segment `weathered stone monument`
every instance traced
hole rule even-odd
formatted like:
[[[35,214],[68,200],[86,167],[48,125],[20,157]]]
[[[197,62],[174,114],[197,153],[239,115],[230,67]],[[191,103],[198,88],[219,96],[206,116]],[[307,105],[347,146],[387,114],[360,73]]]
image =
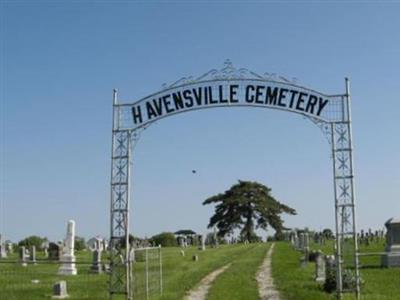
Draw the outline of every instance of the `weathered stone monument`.
[[[304,237],[304,233],[300,233],[299,235],[298,250],[303,250],[304,248],[305,239]]]
[[[36,246],[33,245],[31,248],[30,255],[30,260],[34,266],[35,264],[36,266],[37,261],[36,260]]]
[[[7,242],[6,245],[6,249],[8,253],[9,254],[13,254],[14,250],[13,247],[13,243],[11,242]]]
[[[75,264],[74,246],[75,232],[75,221],[73,220],[69,220],[68,223],[67,228],[67,232],[66,237],[64,241],[64,245],[60,259],[62,263],[58,271],[59,276],[60,275],[75,275],[77,274],[77,270]]]
[[[326,276],[326,266],[325,257],[323,253],[319,250],[318,250],[316,254],[315,263],[316,261],[315,276],[315,281],[321,283],[325,282]]]
[[[94,250],[93,253],[93,259],[92,263],[91,270],[92,273],[101,274],[102,272],[101,254],[103,252],[100,250]],[[132,257],[130,256],[130,262],[134,262],[131,259]]]
[[[7,254],[5,242],[4,242],[1,233],[0,236],[0,258],[7,258]]]
[[[206,249],[205,243],[205,239],[204,235],[198,235],[198,249],[202,251],[205,251]]]
[[[69,297],[69,296],[67,292],[67,285],[66,281],[58,281],[53,287],[53,294],[52,298],[55,299],[64,299]]]
[[[382,256],[382,265],[386,267],[400,267],[400,218],[391,218],[385,223],[386,229],[387,227],[386,246],[385,250],[387,253]]]
[[[60,246],[55,243],[49,243],[48,252],[48,258],[52,260],[58,260],[60,259],[60,255],[61,249],[60,251]]]
[[[24,246],[21,246],[19,249],[19,258],[21,262],[21,264],[24,268],[25,267],[27,266],[26,257],[26,251]]]
[[[49,247],[49,243],[48,241],[44,241],[41,245],[42,250],[43,249],[44,255],[47,259],[49,256],[48,251]]]
[[[214,248],[218,248],[219,246],[218,237],[216,227],[214,227],[213,236],[213,246]]]

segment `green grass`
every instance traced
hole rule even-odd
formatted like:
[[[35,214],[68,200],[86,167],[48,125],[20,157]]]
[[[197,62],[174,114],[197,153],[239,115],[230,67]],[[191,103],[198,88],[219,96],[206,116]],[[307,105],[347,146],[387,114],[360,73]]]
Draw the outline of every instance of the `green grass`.
[[[223,245],[216,249],[208,249],[205,251],[199,251],[194,248],[186,249],[186,257],[181,257],[177,248],[171,248],[164,260],[164,294],[162,300],[182,299],[186,293],[188,291],[197,285],[201,280],[201,279],[214,270],[244,257],[255,248],[263,248],[255,244],[249,245]],[[195,253],[199,256],[199,261],[195,262],[192,261],[192,257]],[[230,299],[228,298],[218,298],[221,299]],[[233,267],[234,263],[230,266]]]
[[[242,300],[259,300],[257,282],[255,278],[257,272],[266,254],[270,244],[257,244],[235,259],[230,267],[215,280],[208,294],[207,300],[219,300],[223,299]]]
[[[67,281],[69,295],[71,299],[97,300],[108,299],[108,275],[104,274],[100,275],[90,273],[90,264],[77,264],[78,270],[78,276],[58,276],[57,272],[59,264],[40,263],[35,266],[22,267],[19,263],[0,263],[0,299],[15,300],[34,300],[51,299],[53,283],[62,279]],[[266,249],[253,243],[252,245],[223,245],[216,249],[209,248],[205,251],[199,251],[196,247],[185,248],[185,256],[181,256],[180,248],[163,248],[163,281],[164,293],[161,298],[155,292],[151,299],[163,300],[182,299],[186,292],[198,284],[203,277],[214,270],[236,260],[242,259],[250,252],[254,254]],[[91,252],[79,252],[77,256],[77,262],[91,262]],[[140,274],[144,267],[144,263],[138,262],[135,267]],[[191,257],[198,254],[199,260],[195,262]],[[17,260],[16,253],[9,260]],[[134,299],[145,299],[142,294]],[[35,284],[30,281],[38,279],[39,283]],[[143,275],[139,283],[144,285]],[[43,258],[38,253],[38,259]],[[253,252],[254,247],[259,250]]]
[[[22,267],[20,263],[0,263],[0,299],[15,300],[24,300],[51,299],[53,284],[60,280],[66,280],[68,284],[68,291],[71,297],[68,299],[75,299],[96,300],[107,299],[107,284],[108,276],[104,274],[100,275],[91,274],[89,269],[91,264],[82,265],[77,263],[78,272],[79,276],[61,276],[56,274],[60,265],[53,263],[42,263],[39,261],[37,265],[33,265],[29,264],[28,267]],[[77,255],[77,262],[91,262],[91,254],[88,252],[82,252]],[[15,254],[7,259],[9,261],[17,261],[17,256]],[[38,253],[38,259],[43,259],[42,254]],[[39,283],[32,283],[32,280],[39,280]]]
[[[185,249],[185,257],[181,256],[179,248],[163,248],[163,278],[164,294],[161,298],[155,294],[150,300],[171,300],[182,299],[188,290],[196,286],[204,276],[216,269],[230,263],[230,267],[216,279],[210,291],[208,300],[252,300],[258,298],[257,286],[255,275],[267,251],[269,244],[251,244],[247,245],[223,245],[219,248],[200,251],[193,247]],[[35,266],[21,267],[19,263],[0,263],[0,300],[36,300],[51,299],[52,289],[53,284],[59,280],[67,280],[70,299],[95,300],[108,299],[108,274],[101,275],[91,274],[89,270],[90,264],[77,264],[79,276],[57,276],[58,264],[48,264],[40,263]],[[333,295],[323,292],[321,288],[313,279],[315,264],[310,262],[305,268],[300,267],[300,261],[301,253],[296,251],[287,243],[276,243],[272,261],[272,270],[276,286],[280,290],[283,300],[314,300],[334,299]],[[362,266],[361,275],[364,282],[362,289],[362,300],[393,300],[400,299],[400,268],[385,269],[380,267],[380,257],[361,257]],[[361,245],[361,252],[379,252],[383,250],[384,245],[383,241],[367,246]],[[81,252],[77,254],[77,262],[91,262],[91,252]],[[321,249],[327,254],[333,253],[333,246],[331,242],[327,242]],[[144,263],[138,263],[134,266],[139,271],[144,268]],[[199,255],[199,262],[192,261],[192,255]],[[40,280],[38,284],[31,283],[34,278]],[[321,248],[319,245],[312,244],[311,248]],[[8,260],[16,260],[16,254]],[[346,300],[353,297],[345,296]],[[134,300],[144,299],[139,297]]]
[[[277,242],[272,257],[272,272],[275,284],[283,299],[290,300],[316,300],[333,299],[330,294],[325,293],[313,279],[315,265],[311,262],[304,268],[300,267],[300,259],[302,255],[300,252],[294,250],[288,243]]]
[[[293,300],[334,299],[334,296],[323,292],[321,288],[313,279],[315,268],[315,264],[310,262],[306,268],[300,267],[300,259],[302,255],[300,252],[296,251],[287,243],[277,243],[274,251],[272,264],[275,283],[285,300]],[[361,269],[361,277],[363,281],[361,299],[366,300],[396,300],[400,299],[400,268],[380,268],[380,256],[360,257]],[[380,252],[384,250],[384,241],[380,241],[369,244],[369,246],[363,245],[360,246],[360,252]],[[311,243],[311,249],[320,249],[326,254],[333,254],[333,243],[330,241],[323,246],[318,245]],[[354,299],[353,295],[345,295],[344,299]]]

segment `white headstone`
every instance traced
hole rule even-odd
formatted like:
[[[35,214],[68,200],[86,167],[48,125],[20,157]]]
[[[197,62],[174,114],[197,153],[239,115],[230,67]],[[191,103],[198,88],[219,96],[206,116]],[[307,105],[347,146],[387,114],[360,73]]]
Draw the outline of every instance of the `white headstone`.
[[[321,283],[325,282],[326,276],[326,271],[325,264],[326,264],[324,254],[320,251],[319,250],[316,254],[316,260],[315,279],[316,281]]]
[[[3,240],[1,233],[0,235],[0,258],[6,258],[7,256],[6,246],[4,241]]]
[[[75,234],[75,221],[73,220],[69,220],[68,223],[67,228],[67,232],[66,237],[64,241],[64,245],[60,259],[62,263],[58,271],[59,276],[60,275],[77,275],[77,270],[75,264],[74,246]]]

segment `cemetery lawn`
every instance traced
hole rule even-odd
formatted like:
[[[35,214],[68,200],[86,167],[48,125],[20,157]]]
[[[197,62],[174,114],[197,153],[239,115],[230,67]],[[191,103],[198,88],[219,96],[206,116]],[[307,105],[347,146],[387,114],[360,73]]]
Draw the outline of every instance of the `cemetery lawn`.
[[[210,292],[208,299],[257,299],[257,284],[255,280],[255,274],[270,244],[262,244],[252,244],[222,245],[217,249],[209,248],[205,251],[200,251],[193,247],[185,249],[185,257],[180,256],[180,248],[164,248],[164,295],[159,299],[166,300],[173,300],[182,299],[190,289],[194,288],[207,274],[227,264],[232,263],[230,267],[215,280]],[[196,262],[192,261],[192,255],[199,255],[199,261]],[[236,295],[234,290],[244,290],[242,291],[236,291]]]
[[[334,295],[327,294],[322,289],[313,279],[315,270],[315,263],[310,263],[304,268],[300,268],[300,259],[302,255],[300,252],[294,250],[289,243],[278,242],[275,247],[272,260],[272,271],[276,287],[280,292],[283,299],[288,300],[300,300],[335,299]],[[361,277],[363,281],[362,288],[362,300],[394,300],[399,299],[400,291],[400,268],[380,268],[380,256],[368,256],[360,258],[361,267]],[[360,249],[360,253],[375,252],[380,252],[384,250],[384,241],[374,242],[367,246],[361,244]],[[323,246],[311,243],[311,249],[320,249],[326,254],[333,254],[333,246],[332,242],[328,242]],[[345,295],[344,299],[356,299],[350,295]]]
[[[232,263],[230,267],[215,280],[208,294],[207,300],[233,299],[238,300],[259,300],[258,291],[258,287],[256,279],[255,279],[257,271],[262,263],[271,244],[255,244],[255,247],[250,248],[241,256],[236,258]]]
[[[162,248],[163,266],[163,280],[164,294],[160,297],[157,292],[152,295],[151,300],[181,300],[189,290],[193,288],[209,273],[227,264],[232,263],[230,268],[225,272],[233,272],[221,278],[221,282],[216,282],[215,288],[210,296],[214,299],[257,299],[257,285],[254,278],[257,270],[269,246],[265,244],[254,244],[222,245],[217,249],[209,248],[205,251],[199,251],[196,246],[184,249],[186,256],[181,256],[181,248],[175,247]],[[66,279],[69,299],[99,300],[108,299],[108,274],[99,275],[90,273],[91,259],[91,252],[76,252],[78,276],[63,276],[57,275],[59,264],[40,262],[44,258],[41,253],[37,253],[38,264],[22,267],[18,261],[16,254],[0,263],[0,300],[36,300],[51,299],[53,283]],[[238,296],[224,297],[232,292],[224,289],[237,290]],[[135,296],[135,300],[145,299],[144,294]],[[192,261],[192,255],[198,255],[199,261]],[[136,270],[140,272],[143,263],[138,263]],[[140,288],[144,289],[143,281],[137,281]],[[32,280],[40,280],[33,284]]]
[[[77,254],[77,266],[79,275],[75,276],[64,276],[56,275],[60,264],[51,262],[41,263],[39,259],[44,259],[42,253],[38,253],[37,258],[39,260],[37,265],[30,264],[26,267],[22,267],[20,263],[14,263],[18,261],[16,253],[0,263],[0,300],[28,300],[51,299],[53,286],[54,283],[61,280],[66,280],[68,285],[67,289],[71,299],[99,300],[103,299],[107,299],[107,284],[108,276],[104,274],[100,275],[91,274],[89,270],[91,264],[80,264],[81,262],[91,262],[91,254],[88,250],[87,252],[81,252]],[[33,283],[32,280],[38,280],[38,283]]]

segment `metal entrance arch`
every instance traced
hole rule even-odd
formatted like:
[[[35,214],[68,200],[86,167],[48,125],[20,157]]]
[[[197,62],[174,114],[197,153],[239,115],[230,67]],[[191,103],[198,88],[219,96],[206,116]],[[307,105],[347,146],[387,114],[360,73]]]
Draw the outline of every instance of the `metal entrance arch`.
[[[351,113],[351,104],[349,80],[345,79],[345,92],[341,94],[327,95],[298,85],[296,80],[289,80],[281,76],[266,73],[261,75],[244,68],[236,69],[228,59],[222,69],[214,69],[197,78],[185,77],[168,86],[164,84],[161,91],[133,103],[118,103],[116,89],[113,95],[112,163],[111,168],[110,233],[110,283],[109,287],[110,299],[114,299],[120,295],[127,299],[134,299],[131,285],[129,257],[129,215],[132,146],[137,142],[141,132],[152,123],[165,117],[188,111],[217,107],[226,107],[247,106],[277,109],[299,114],[309,119],[319,127],[327,138],[332,150],[336,235],[336,246],[335,252],[337,268],[336,280],[338,299],[345,292],[355,293],[357,298],[360,299],[360,281],[356,224]],[[354,287],[345,288],[342,281],[344,273],[348,270],[354,273],[356,283]]]

